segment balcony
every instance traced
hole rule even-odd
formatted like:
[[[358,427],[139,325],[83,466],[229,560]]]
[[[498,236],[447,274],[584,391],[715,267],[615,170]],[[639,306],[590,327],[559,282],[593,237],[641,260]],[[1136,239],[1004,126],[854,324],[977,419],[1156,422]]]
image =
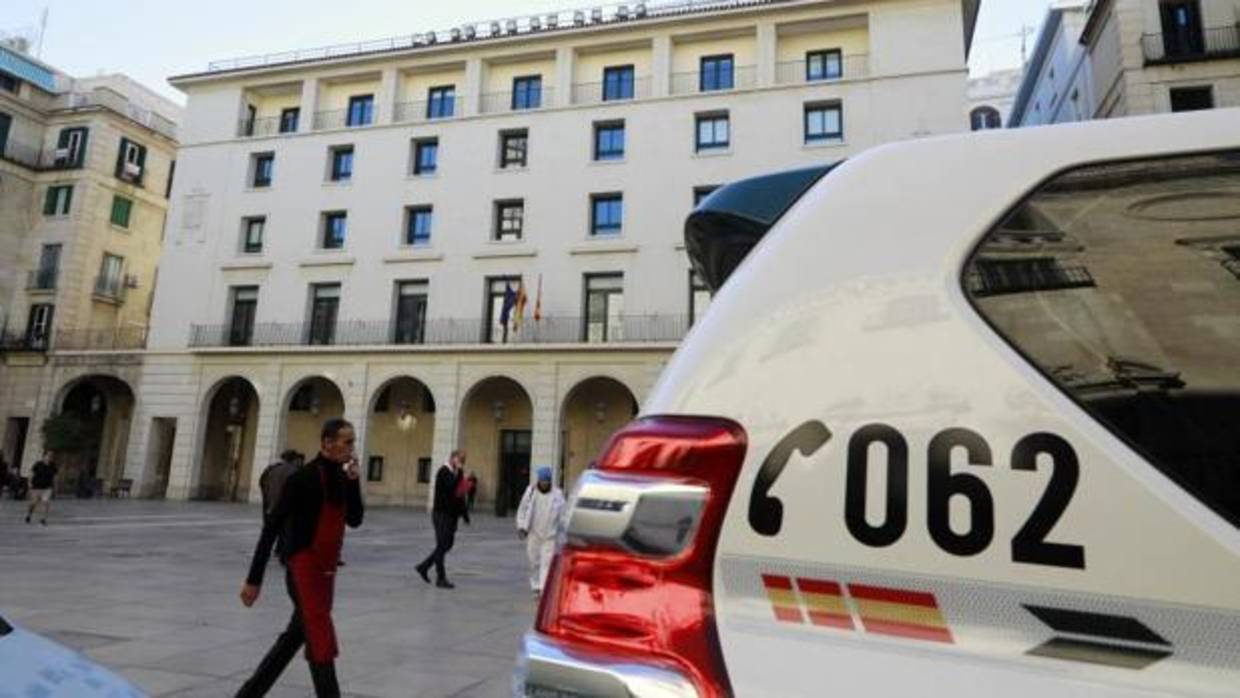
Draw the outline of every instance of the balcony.
[[[781,85],[827,83],[846,80],[864,79],[869,77],[869,56],[865,54],[842,56],[837,67],[829,63],[815,65],[817,72],[811,75],[808,60],[780,61],[776,67],[776,84]]]
[[[481,95],[480,113],[496,113],[534,110],[548,108],[554,106],[554,87],[543,87],[535,93],[526,105],[520,106],[514,104],[513,97],[514,93],[510,91],[506,92],[486,93]]]
[[[572,87],[572,104],[577,105],[588,105],[616,101],[628,101],[649,98],[651,94],[651,80],[649,76],[645,76],[633,79],[631,90],[618,90],[610,92],[604,92],[605,82],[575,83]],[[614,90],[615,83],[611,86]]]
[[[464,98],[460,95],[448,101],[438,101],[433,104],[444,106],[438,107],[439,111],[432,113],[430,101],[419,101],[399,103],[395,107],[394,119],[396,123],[416,123],[446,119],[458,118],[463,115]]]
[[[148,328],[141,326],[117,328],[65,329],[56,330],[53,347],[57,350],[76,351],[107,351],[136,350],[145,348]]]
[[[350,109],[324,111],[313,113],[312,130],[321,130],[346,128],[359,128],[374,125],[374,118],[366,119],[357,119],[350,121]]]
[[[94,298],[107,302],[118,304],[124,303],[127,291],[124,277],[111,277],[102,275],[97,277],[93,292]]]
[[[50,343],[50,339],[46,334],[31,332],[2,332],[0,336],[0,352],[43,352],[48,350]]]
[[[485,319],[430,319],[414,335],[420,341],[408,341],[409,329],[388,321],[340,321],[331,334],[330,346],[470,345],[486,345],[489,326]],[[234,332],[230,325],[192,325],[188,346],[194,348],[211,348],[237,346],[270,347],[310,346],[310,323],[257,323],[248,334]],[[608,329],[608,338],[601,344],[666,343],[681,341],[689,329],[688,317],[684,315],[640,315],[622,317]],[[584,318],[577,316],[558,316],[526,321],[520,330],[510,329],[507,341],[493,343],[513,345],[587,344]],[[321,345],[321,332],[314,345]]]
[[[1146,65],[1161,65],[1240,57],[1240,25],[1205,29],[1198,35],[1194,32],[1179,34],[1143,34],[1141,41]]]
[[[277,116],[251,119],[243,119],[239,121],[237,135],[240,137],[264,137],[276,135],[283,132],[281,129],[281,118]]]
[[[737,66],[729,73],[723,72],[714,74],[714,86],[703,85],[702,73],[697,71],[671,74],[670,90],[672,95],[719,92],[741,89],[751,89],[756,86],[757,69],[755,65]]]
[[[35,170],[44,171],[79,169],[84,166],[84,153],[75,160],[69,158],[64,149],[51,148],[43,149],[40,143],[34,143],[9,137],[0,151],[0,159],[6,160],[15,164]]]
[[[48,269],[41,269],[27,272],[27,282],[26,289],[30,292],[47,292],[54,291],[56,288],[58,273],[58,268],[50,268]]]

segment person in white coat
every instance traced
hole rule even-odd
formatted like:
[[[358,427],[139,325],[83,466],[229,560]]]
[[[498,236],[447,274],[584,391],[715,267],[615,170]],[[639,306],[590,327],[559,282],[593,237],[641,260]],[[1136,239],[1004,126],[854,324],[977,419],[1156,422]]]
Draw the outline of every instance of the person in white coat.
[[[528,486],[522,498],[517,514],[516,521],[519,537],[526,541],[528,562],[530,567],[530,586],[536,595],[541,593],[555,550],[556,540],[565,506],[565,499],[561,490],[553,486],[551,468],[543,466],[537,470],[537,482]]]

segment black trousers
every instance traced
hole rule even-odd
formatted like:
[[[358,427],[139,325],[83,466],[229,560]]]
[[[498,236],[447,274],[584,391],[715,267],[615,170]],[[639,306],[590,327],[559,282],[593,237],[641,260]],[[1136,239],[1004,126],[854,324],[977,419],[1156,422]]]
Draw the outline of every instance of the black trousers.
[[[254,674],[238,691],[235,698],[261,698],[265,696],[306,641],[305,633],[291,571],[286,573],[286,587],[294,606],[289,623],[260,663]],[[333,662],[324,664],[310,663],[310,670],[317,698],[340,698],[341,694]]]
[[[434,564],[437,577],[440,581],[446,579],[445,556],[453,548],[458,522],[458,517],[452,514],[437,511],[432,513],[432,521],[436,538],[436,548],[418,567],[426,569]]]

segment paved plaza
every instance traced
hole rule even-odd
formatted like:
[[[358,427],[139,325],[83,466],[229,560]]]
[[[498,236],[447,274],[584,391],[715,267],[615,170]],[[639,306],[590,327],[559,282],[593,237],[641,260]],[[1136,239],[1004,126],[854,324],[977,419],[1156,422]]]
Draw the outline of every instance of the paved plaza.
[[[237,598],[258,532],[259,509],[253,505],[113,500],[57,500],[48,527],[23,524],[24,503],[0,500],[0,615],[82,652],[134,682],[152,696],[229,697],[252,670],[287,621],[291,607],[277,562],[269,569],[262,597],[253,609],[245,609]],[[371,508],[362,529],[348,533],[334,606],[342,654],[337,666],[345,695],[362,697],[507,696],[518,639],[531,622],[537,606],[527,587],[523,545],[516,538],[512,521],[479,511],[472,527],[462,527],[448,565],[457,590],[436,590],[414,575],[411,567],[434,546],[429,518],[423,511]],[[311,695],[310,676],[299,654],[270,695],[279,697]]]

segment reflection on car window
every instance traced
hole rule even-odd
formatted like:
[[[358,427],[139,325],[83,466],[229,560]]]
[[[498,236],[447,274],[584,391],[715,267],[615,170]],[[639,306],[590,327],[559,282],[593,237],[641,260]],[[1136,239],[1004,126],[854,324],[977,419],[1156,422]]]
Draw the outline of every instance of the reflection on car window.
[[[964,285],[977,307],[995,328],[1097,419],[1131,443],[1145,458],[1235,525],[1240,522],[1240,152],[1105,165],[1071,171],[1046,184],[987,236],[965,269]]]

